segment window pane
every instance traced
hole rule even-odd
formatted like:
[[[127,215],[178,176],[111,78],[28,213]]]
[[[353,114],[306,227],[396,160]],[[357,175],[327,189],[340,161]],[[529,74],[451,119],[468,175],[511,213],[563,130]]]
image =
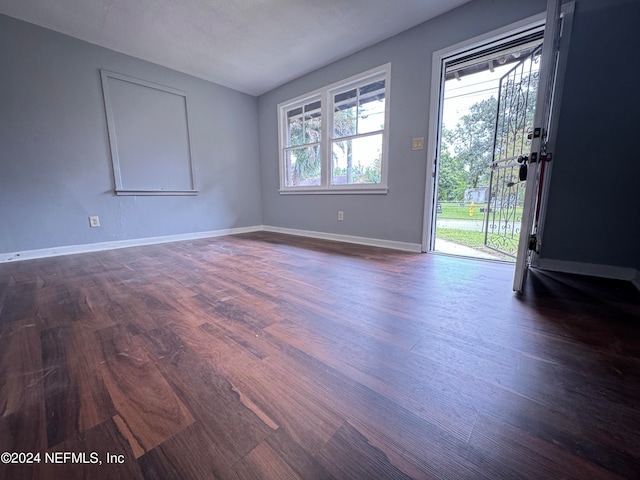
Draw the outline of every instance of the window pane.
[[[299,146],[320,141],[321,123],[321,102],[317,101],[290,110],[286,112],[287,122],[287,132],[286,146]]]
[[[382,134],[378,134],[360,138],[356,138],[344,141],[337,141],[333,143],[332,156],[332,185],[345,184],[354,184],[381,183]]]
[[[320,147],[316,144],[315,146],[291,149],[285,152],[285,176],[286,186],[305,186],[320,185],[320,174],[321,168]]]
[[[287,146],[294,146],[304,144],[304,132],[302,116],[303,110],[301,107],[287,111]]]
[[[320,142],[321,138],[321,102],[318,101],[304,106],[305,141],[305,143],[315,143]]]
[[[381,80],[364,86],[359,88],[359,101],[357,129],[357,133],[360,134],[384,130],[385,110],[385,81]]]
[[[356,134],[357,100],[357,89],[354,89],[347,92],[341,93],[334,96],[334,138],[340,138]]]

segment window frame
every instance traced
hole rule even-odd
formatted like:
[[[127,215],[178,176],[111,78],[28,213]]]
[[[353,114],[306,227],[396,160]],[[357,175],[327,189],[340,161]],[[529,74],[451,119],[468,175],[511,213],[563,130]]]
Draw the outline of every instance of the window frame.
[[[278,104],[278,146],[280,182],[279,194],[388,194],[387,178],[388,168],[390,101],[389,102],[391,64],[388,63],[315,90]],[[345,139],[357,139],[372,135],[370,132],[343,137],[334,137],[333,117],[334,113],[334,96],[341,93],[379,80],[385,80],[385,96],[384,129],[375,134],[382,133],[381,174],[379,183],[337,184],[331,184],[333,164],[331,154],[334,141],[340,141]],[[287,112],[317,100],[321,102],[320,108],[321,116],[320,152],[321,164],[320,185],[286,186],[286,152],[295,147],[287,145]]]

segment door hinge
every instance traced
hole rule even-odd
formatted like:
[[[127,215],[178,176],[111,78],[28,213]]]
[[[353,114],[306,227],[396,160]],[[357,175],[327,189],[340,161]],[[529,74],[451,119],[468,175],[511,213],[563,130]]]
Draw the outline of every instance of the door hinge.
[[[537,235],[535,234],[531,234],[529,238],[528,246],[528,250],[534,251],[535,253],[539,253],[538,250]]]

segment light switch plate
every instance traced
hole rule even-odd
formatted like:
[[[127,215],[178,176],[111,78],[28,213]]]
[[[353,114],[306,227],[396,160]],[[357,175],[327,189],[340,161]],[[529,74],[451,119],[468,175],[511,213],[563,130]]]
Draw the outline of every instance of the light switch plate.
[[[424,137],[420,137],[418,138],[413,138],[412,143],[412,150],[422,150],[424,147]]]

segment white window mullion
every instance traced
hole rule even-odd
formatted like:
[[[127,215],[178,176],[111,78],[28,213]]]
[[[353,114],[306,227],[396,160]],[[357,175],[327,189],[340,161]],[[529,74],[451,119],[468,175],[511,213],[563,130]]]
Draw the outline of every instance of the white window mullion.
[[[329,188],[331,175],[331,140],[333,135],[332,131],[333,127],[333,102],[329,92],[325,91],[322,98],[322,131],[321,154],[322,161],[321,184],[324,188]]]
[[[384,130],[380,130],[368,132],[360,134],[356,134],[348,136],[337,138],[332,139],[333,143],[340,141],[344,141],[361,138],[365,138],[365,137],[377,135],[384,134],[385,130],[383,129]]]
[[[360,103],[360,85],[356,86],[356,101],[355,122],[355,135],[359,135],[359,125]]]

